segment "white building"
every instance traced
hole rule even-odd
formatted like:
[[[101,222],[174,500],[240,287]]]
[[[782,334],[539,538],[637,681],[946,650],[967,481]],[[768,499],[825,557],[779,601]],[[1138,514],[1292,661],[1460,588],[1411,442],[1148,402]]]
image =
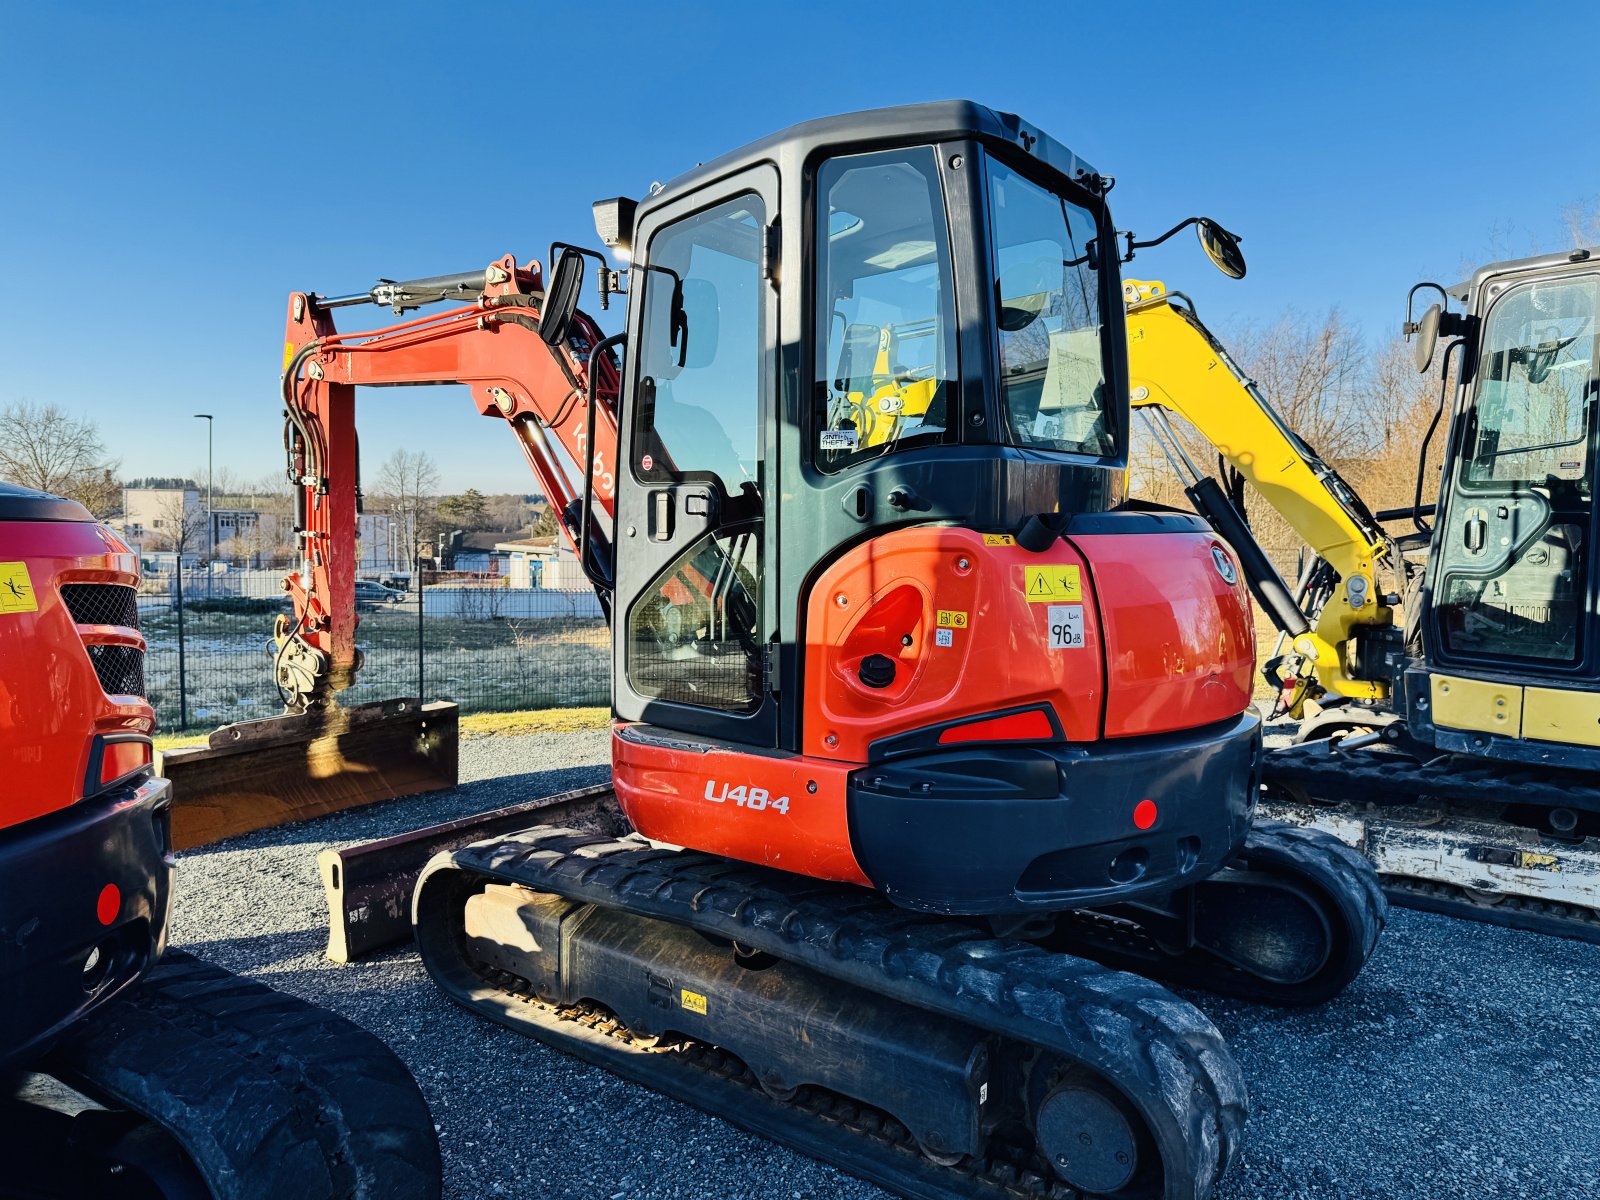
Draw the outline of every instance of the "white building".
[[[205,551],[204,510],[198,489],[174,487],[170,488],[124,488],[123,493],[123,513],[119,531],[138,552],[172,549],[171,537],[180,532],[181,524],[187,524],[191,530],[186,552]]]
[[[507,586],[513,589],[536,587],[555,590],[584,590],[592,587],[583,572],[576,554],[564,536],[557,535],[537,538],[521,539],[497,543],[493,550],[507,554]]]
[[[180,531],[180,515],[190,530],[185,551],[185,562],[208,557],[215,547],[216,556],[246,567],[264,566],[293,551],[294,538],[291,517],[254,508],[215,508],[210,514],[210,532],[208,536],[204,496],[198,488],[124,488],[123,513],[119,530],[137,552],[145,556],[172,549],[172,537]],[[411,558],[402,522],[390,513],[363,512],[357,517],[357,569],[363,572],[407,571]]]

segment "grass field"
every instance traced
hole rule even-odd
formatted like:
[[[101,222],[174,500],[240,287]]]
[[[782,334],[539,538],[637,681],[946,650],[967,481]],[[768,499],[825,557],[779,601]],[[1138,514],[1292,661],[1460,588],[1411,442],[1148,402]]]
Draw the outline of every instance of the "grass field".
[[[495,712],[609,705],[610,642],[601,618],[485,619],[429,616],[424,621],[423,674],[426,699],[454,699],[465,712]],[[270,642],[274,612],[185,612],[184,689],[189,727],[209,728],[230,722],[274,715],[283,707],[273,682]],[[356,640],[365,658],[356,686],[341,697],[346,704],[418,694],[418,649],[415,610],[382,609],[364,614]],[[146,665],[147,688],[162,728],[179,729],[181,721],[176,614],[169,610],[145,613],[142,624],[149,643]]]

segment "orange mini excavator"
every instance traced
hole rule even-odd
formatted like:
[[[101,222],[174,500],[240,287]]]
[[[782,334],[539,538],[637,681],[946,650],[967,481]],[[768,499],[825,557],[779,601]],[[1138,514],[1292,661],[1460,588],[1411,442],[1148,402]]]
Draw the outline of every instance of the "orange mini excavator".
[[[73,501],[0,481],[0,769],[6,781],[0,811],[0,1195],[38,1200],[258,1200],[287,1196],[311,1200],[437,1200],[441,1187],[438,1145],[429,1110],[403,1064],[383,1042],[347,1019],[179,952],[165,952],[174,871],[170,818],[171,784],[152,770],[154,712],[145,695],[145,648],[136,599],[140,560],[126,544]]]
[[[613,793],[622,839],[537,825],[442,854],[421,874],[412,911],[424,962],[450,996],[474,1010],[911,1195],[1186,1197],[1207,1196],[1234,1156],[1246,1108],[1243,1081],[1211,1023],[1143,974],[1285,1004],[1321,1001],[1352,980],[1375,945],[1385,908],[1370,866],[1329,837],[1252,823],[1260,724],[1250,705],[1254,636],[1236,554],[1195,516],[1123,501],[1130,407],[1119,262],[1146,243],[1116,231],[1105,200],[1113,182],[1026,121],[961,101],[844,115],[797,126],[697,168],[645,198],[596,204],[601,241],[631,257],[625,272],[598,252],[562,245],[551,278],[509,256],[471,273],[381,285],[357,296],[291,296],[283,387],[302,561],[288,582],[296,610],[276,631],[277,680],[297,711],[328,705],[357,669],[355,385],[462,382],[482,415],[507,423],[570,535],[609,616],[614,648]],[[452,298],[465,304],[367,333],[337,333],[333,311],[358,302],[407,309]],[[626,331],[610,337],[575,307],[591,259],[603,299],[627,294]],[[1212,221],[1193,221],[1213,258],[1234,263],[1237,241]]]

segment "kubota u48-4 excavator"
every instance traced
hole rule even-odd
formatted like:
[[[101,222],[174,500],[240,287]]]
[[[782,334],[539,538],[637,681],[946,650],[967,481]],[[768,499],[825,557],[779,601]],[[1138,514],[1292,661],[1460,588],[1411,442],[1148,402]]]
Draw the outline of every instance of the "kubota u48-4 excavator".
[[[296,710],[326,705],[359,667],[354,597],[357,491],[354,385],[466,383],[481,414],[507,423],[577,546],[614,630],[614,798],[635,835],[619,840],[537,826],[438,857],[418,882],[413,916],[424,962],[449,995],[477,1011],[912,1195],[1204,1197],[1233,1158],[1246,1108],[1241,1076],[1209,1021],[1155,983],[1078,957],[1083,952],[1205,987],[1278,1002],[1317,1002],[1344,987],[1374,948],[1385,905],[1366,861],[1322,834],[1251,824],[1260,723],[1249,707],[1254,650],[1248,598],[1232,552],[1195,516],[1122,503],[1129,411],[1119,240],[1105,201],[1112,182],[1028,122],[961,101],[847,115],[800,125],[699,167],[644,199],[596,204],[602,241],[632,254],[626,279],[596,252],[563,246],[551,279],[508,256],[476,272],[382,285],[352,297],[291,296],[283,387],[302,563],[288,581],[296,612],[277,629],[277,679]],[[453,297],[466,305],[365,333],[337,333],[333,310],[369,301],[404,310]],[[626,332],[609,338],[575,306],[590,257],[604,298],[628,294]],[[1231,234],[1200,221],[1202,239],[1216,255],[1237,254]]]

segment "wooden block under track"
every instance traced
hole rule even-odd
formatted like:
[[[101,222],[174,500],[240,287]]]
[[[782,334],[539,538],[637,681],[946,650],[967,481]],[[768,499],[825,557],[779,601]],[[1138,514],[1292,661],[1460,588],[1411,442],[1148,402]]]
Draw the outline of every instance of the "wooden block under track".
[[[242,834],[403,796],[454,787],[458,780],[458,705],[401,699],[227,725],[211,733],[208,746],[173,750],[164,754],[160,773],[173,782],[172,831],[174,850],[186,850]]]

